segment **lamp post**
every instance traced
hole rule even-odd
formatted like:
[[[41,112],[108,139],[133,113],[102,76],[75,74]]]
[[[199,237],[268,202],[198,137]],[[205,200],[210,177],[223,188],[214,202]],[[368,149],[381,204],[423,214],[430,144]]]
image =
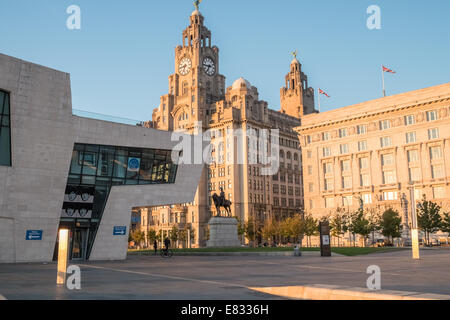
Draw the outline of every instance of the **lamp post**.
[[[412,245],[412,249],[413,259],[417,260],[420,259],[419,240],[417,212],[416,210],[415,195],[415,190],[413,182],[411,180],[410,184],[410,188],[411,210],[411,220],[412,226],[411,231]]]

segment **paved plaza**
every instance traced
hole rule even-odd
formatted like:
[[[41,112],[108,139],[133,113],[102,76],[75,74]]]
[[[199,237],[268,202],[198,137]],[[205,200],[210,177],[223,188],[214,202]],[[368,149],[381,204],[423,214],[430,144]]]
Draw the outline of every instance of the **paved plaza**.
[[[171,259],[149,256],[130,256],[126,262],[112,262],[80,263],[82,284],[81,290],[70,290],[56,287],[56,264],[0,264],[0,294],[7,299],[113,299],[126,300],[130,299],[183,300],[244,300],[281,299],[280,297],[259,293],[247,288],[252,287],[331,285],[348,286],[364,288],[368,277],[366,270],[369,265],[378,265],[381,269],[381,284],[383,290],[397,290],[450,295],[450,249],[445,249],[421,250],[421,261],[412,261],[410,251],[402,251],[354,257],[336,256],[329,258],[322,258],[318,256],[290,257],[274,256],[237,257],[205,256],[175,256]]]

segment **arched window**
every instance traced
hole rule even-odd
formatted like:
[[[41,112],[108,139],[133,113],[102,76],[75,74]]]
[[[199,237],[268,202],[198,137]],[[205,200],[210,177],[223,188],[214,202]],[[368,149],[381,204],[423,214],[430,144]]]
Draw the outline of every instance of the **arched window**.
[[[280,153],[280,158],[283,159],[284,159],[284,155],[285,155],[283,150],[281,150]]]
[[[294,153],[294,160],[297,161],[298,161],[299,157],[298,159],[298,154],[296,153]]]
[[[291,158],[291,152],[287,152],[286,157],[289,161]]]

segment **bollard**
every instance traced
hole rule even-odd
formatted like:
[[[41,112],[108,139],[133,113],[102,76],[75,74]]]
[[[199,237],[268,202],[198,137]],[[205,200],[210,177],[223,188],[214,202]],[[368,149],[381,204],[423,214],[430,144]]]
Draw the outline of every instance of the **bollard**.
[[[59,229],[59,243],[58,254],[57,277],[57,285],[65,285],[66,281],[66,276],[68,260],[68,254],[69,234],[69,230],[65,229],[61,229],[60,231]]]

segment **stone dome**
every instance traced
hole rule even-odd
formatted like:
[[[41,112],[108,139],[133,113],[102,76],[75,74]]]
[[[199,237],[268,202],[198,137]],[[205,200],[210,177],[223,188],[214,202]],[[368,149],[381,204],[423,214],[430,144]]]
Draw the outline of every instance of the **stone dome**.
[[[249,81],[248,81],[242,77],[238,79],[233,83],[232,88],[233,90],[243,88],[241,87],[246,87],[247,89],[251,89],[252,87],[252,86]]]

